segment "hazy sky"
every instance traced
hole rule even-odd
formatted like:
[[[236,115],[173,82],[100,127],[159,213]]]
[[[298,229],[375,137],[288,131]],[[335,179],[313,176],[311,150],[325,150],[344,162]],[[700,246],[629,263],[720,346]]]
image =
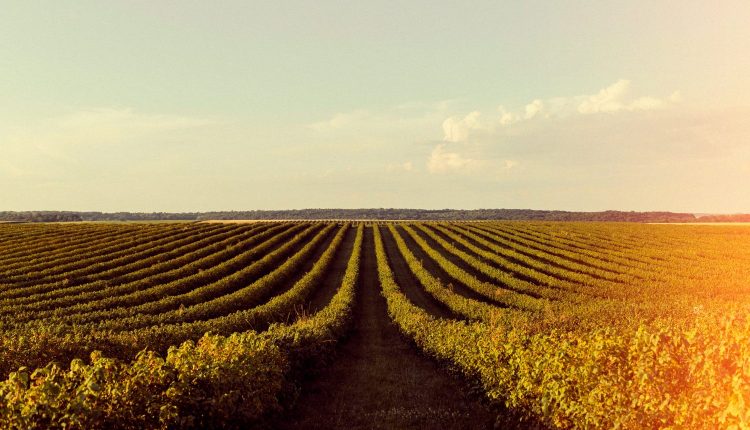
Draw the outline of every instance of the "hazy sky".
[[[665,210],[699,212],[750,212],[750,1],[489,1],[485,2],[217,1],[2,1],[0,13],[0,210],[194,211],[328,207],[517,208],[580,210]]]

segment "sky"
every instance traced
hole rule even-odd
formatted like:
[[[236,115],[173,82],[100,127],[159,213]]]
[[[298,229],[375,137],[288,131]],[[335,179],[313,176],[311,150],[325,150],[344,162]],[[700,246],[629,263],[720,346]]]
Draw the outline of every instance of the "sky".
[[[2,0],[0,19],[0,210],[192,211],[315,208],[518,208],[575,210],[664,210],[701,213],[750,213],[750,1],[616,1],[214,1],[170,0],[54,1]]]

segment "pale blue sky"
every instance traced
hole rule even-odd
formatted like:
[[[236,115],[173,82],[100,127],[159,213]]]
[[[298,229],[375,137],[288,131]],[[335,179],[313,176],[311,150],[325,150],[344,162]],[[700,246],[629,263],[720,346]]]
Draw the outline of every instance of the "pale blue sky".
[[[0,210],[34,209],[168,211],[322,207],[521,208],[587,210],[617,209],[710,212],[750,212],[750,127],[748,123],[750,88],[750,2],[646,1],[615,2],[553,1],[464,2],[32,1],[3,0],[0,18]]]

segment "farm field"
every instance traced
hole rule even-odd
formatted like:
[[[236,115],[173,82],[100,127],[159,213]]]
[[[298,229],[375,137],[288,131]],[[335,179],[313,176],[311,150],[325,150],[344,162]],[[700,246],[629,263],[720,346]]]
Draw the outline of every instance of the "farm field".
[[[621,223],[507,222],[279,222],[2,224],[0,232],[0,428],[530,428],[642,428],[737,429],[750,427],[750,226],[656,225]]]

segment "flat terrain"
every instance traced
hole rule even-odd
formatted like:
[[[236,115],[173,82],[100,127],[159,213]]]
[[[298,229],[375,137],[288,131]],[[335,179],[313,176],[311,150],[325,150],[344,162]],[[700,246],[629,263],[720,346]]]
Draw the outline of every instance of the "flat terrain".
[[[715,229],[697,225],[693,230],[641,224],[539,222],[398,222],[215,221],[186,223],[85,223],[3,224],[0,228],[0,370],[6,380],[0,383],[0,427],[5,428],[122,428],[389,428],[461,429],[465,428],[596,427],[654,428],[665,422],[689,423],[688,428],[719,428],[742,420],[750,401],[750,380],[743,365],[750,357],[750,228],[734,223]],[[699,401],[712,405],[701,410],[683,406]],[[639,372],[646,372],[646,379],[630,379]]]
[[[750,222],[700,222],[682,223],[678,223],[649,223],[656,225],[673,225],[688,226],[692,225],[694,226],[698,225],[715,226],[750,226]]]
[[[289,415],[280,420],[275,426],[288,429],[319,428],[341,429],[360,428],[392,429],[397,428],[441,429],[492,428],[495,417],[486,405],[476,398],[469,398],[465,384],[440,369],[439,365],[418,352],[399,332],[388,316],[385,299],[380,295],[372,238],[367,235],[363,252],[361,289],[354,311],[354,322],[351,334],[342,345],[334,361],[319,374],[311,378],[303,384],[301,397]]]

